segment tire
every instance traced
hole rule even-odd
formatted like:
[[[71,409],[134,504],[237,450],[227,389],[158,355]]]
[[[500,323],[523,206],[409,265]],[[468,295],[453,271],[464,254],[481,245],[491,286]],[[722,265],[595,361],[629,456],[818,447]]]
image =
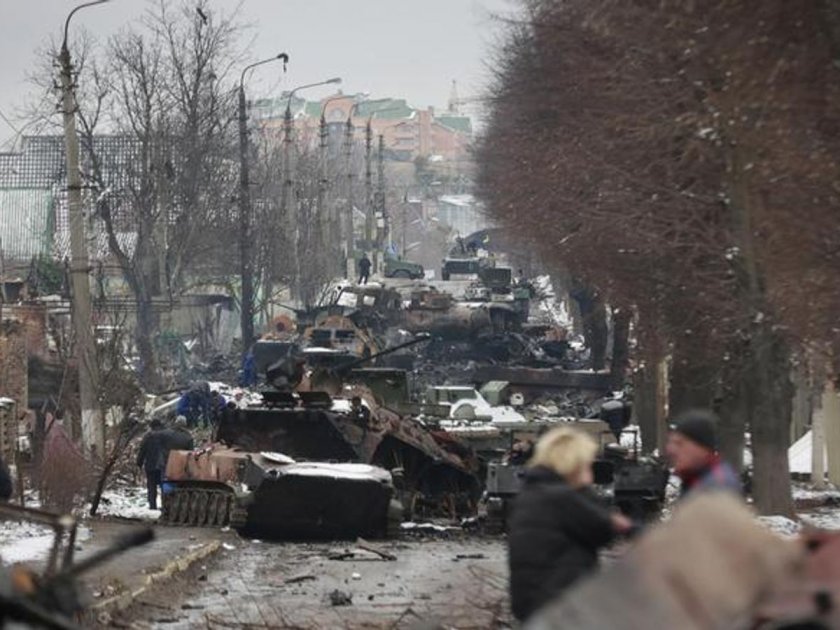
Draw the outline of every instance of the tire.
[[[411,273],[409,271],[403,270],[397,270],[390,276],[393,278],[407,279],[411,279],[412,277]]]

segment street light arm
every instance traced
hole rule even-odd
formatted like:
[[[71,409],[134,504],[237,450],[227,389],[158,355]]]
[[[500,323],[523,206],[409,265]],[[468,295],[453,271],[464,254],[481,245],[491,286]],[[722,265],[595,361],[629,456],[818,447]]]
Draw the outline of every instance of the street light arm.
[[[297,91],[330,84],[340,84],[342,79],[337,77],[326,80],[296,87],[290,91],[287,101],[287,106],[286,111],[287,115],[290,115],[290,109],[291,101]]]
[[[96,0],[84,3],[74,8],[67,17],[64,26],[64,33],[62,45],[62,50],[66,49],[67,47],[69,28],[69,24],[74,14],[84,8],[108,2],[110,0]]]
[[[247,73],[255,67],[278,60],[282,60],[284,64],[284,69],[285,71],[285,66],[289,61],[289,55],[286,53],[280,53],[278,55],[255,62],[245,67],[242,71],[240,78],[240,90],[244,90],[244,80]]]

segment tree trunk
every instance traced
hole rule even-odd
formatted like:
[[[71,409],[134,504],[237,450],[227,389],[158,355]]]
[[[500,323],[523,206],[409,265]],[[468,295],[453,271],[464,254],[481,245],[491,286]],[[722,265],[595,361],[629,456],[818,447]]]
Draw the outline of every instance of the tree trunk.
[[[750,405],[747,398],[748,392],[742,377],[729,379],[724,374],[724,382],[728,384],[724,389],[719,408],[715,410],[718,414],[721,422],[719,429],[720,452],[723,459],[731,465],[739,474],[743,471],[744,463],[745,434],[747,429],[747,418],[749,414]]]
[[[672,414],[677,414],[687,409],[696,408],[710,409],[713,405],[718,388],[720,359],[707,356],[701,344],[696,339],[680,338],[674,345],[669,396],[669,407]]]
[[[585,340],[591,354],[591,368],[596,371],[605,369],[608,338],[607,312],[603,301],[596,291],[585,285],[579,280],[575,278],[570,296],[579,304],[583,324]]]
[[[140,377],[144,387],[151,392],[160,391],[160,379],[156,349],[154,343],[154,336],[158,329],[157,317],[153,308],[151,296],[145,291],[141,290],[136,293],[137,307],[137,322],[135,336],[141,367]]]
[[[753,462],[753,497],[757,510],[763,514],[776,514],[794,517],[794,508],[791,491],[788,454],[793,393],[790,378],[790,366],[787,346],[779,334],[771,330],[769,326],[763,325],[756,330],[752,338],[751,369],[745,376],[752,393],[750,397]]]
[[[632,314],[630,309],[625,308],[623,309],[613,309],[612,317],[613,325],[613,352],[611,362],[611,371],[615,389],[620,389],[624,386],[627,375],[627,370],[629,366],[629,359],[630,347],[629,349],[630,326]]]
[[[644,368],[637,371],[634,376],[634,393],[633,408],[635,420],[639,427],[641,433],[642,451],[647,454],[657,451],[663,453],[667,431],[666,420],[665,398],[662,393],[667,377],[662,368],[663,362],[653,360],[646,363]]]

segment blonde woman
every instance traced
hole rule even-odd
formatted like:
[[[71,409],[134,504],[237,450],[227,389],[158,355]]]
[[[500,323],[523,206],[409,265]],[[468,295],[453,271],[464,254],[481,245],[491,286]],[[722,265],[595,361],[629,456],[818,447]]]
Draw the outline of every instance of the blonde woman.
[[[612,513],[599,504],[587,491],[593,482],[592,466],[598,447],[594,440],[584,432],[570,427],[559,427],[548,432],[538,441],[523,477],[523,487],[514,504],[509,523],[509,557],[512,609],[517,619],[523,621],[577,580],[598,567],[598,550],[609,544],[617,535],[630,532],[633,528],[633,522],[618,513]]]

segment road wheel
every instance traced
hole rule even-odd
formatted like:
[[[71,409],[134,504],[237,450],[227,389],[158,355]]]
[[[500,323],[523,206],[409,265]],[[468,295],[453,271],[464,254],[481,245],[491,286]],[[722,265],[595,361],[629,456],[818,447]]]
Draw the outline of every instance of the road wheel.
[[[407,279],[411,279],[411,275],[409,271],[405,270],[396,270],[392,275],[393,278]]]
[[[215,525],[220,526],[226,526],[229,521],[229,516],[230,504],[232,500],[232,497],[226,494],[218,494],[218,508],[216,515]]]
[[[218,512],[220,508],[220,501],[221,497],[218,492],[213,491],[209,492],[207,512],[207,518],[206,525],[215,525],[218,518]]]
[[[209,507],[209,503],[210,497],[208,492],[200,491],[195,494],[197,494],[196,525],[202,526],[208,523]]]
[[[187,524],[189,516],[190,491],[181,490],[176,491],[177,507],[175,513],[174,522],[178,524]]]

